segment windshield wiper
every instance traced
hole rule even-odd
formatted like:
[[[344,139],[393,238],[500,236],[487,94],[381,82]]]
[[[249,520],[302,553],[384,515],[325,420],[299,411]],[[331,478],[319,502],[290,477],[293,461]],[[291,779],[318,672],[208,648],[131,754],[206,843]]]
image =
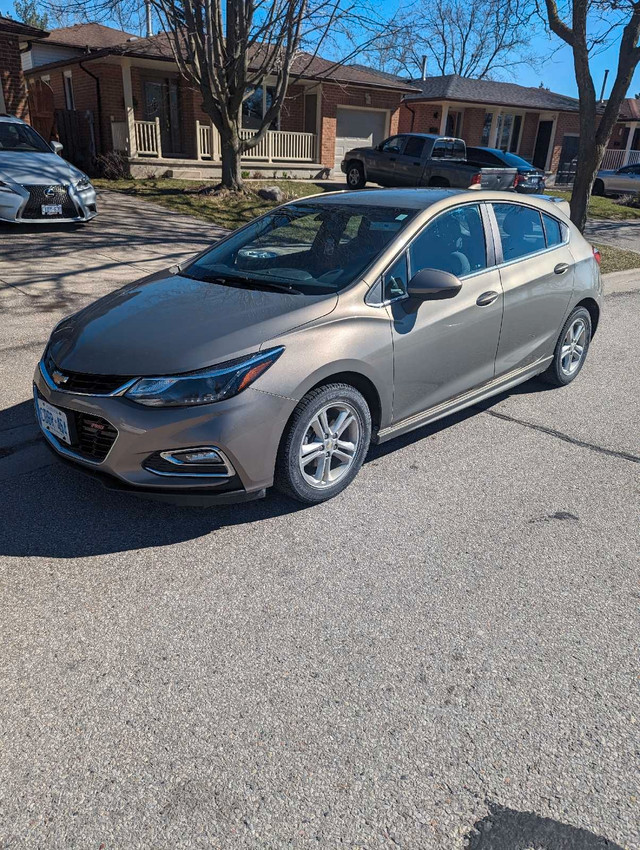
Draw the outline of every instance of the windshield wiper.
[[[301,294],[302,291],[291,285],[269,280],[265,280],[261,278],[255,278],[232,275],[225,275],[220,274],[216,275],[206,276],[195,278],[205,282],[244,287],[252,289],[257,289],[264,288],[288,294]]]

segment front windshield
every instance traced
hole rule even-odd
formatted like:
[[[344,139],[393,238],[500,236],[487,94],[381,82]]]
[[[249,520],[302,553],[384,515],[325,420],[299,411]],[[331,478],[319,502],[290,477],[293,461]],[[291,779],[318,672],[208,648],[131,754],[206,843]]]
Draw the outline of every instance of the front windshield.
[[[21,124],[0,121],[0,153],[5,151],[20,152],[25,152],[52,153],[51,149],[46,143],[31,127]]]
[[[417,211],[409,208],[379,207],[354,204],[326,204],[307,202],[279,208],[212,249],[189,265],[182,274],[195,279],[239,285],[285,286],[294,291],[319,294],[339,291],[361,274],[395,237]]]

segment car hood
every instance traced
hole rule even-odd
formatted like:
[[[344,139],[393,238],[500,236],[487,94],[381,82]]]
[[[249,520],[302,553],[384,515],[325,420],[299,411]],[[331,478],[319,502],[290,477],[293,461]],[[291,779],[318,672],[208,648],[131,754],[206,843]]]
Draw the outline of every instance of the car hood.
[[[7,181],[12,181],[20,185],[65,184],[78,179],[84,175],[79,170],[54,153],[37,153],[6,151],[0,151],[0,179]]]
[[[137,376],[153,376],[194,371],[255,351],[268,340],[296,327],[322,317],[333,310],[337,302],[336,294],[311,295],[239,288],[199,281],[165,272],[127,286],[100,299],[58,325],[51,336],[49,352],[58,367],[71,371],[98,374]]]

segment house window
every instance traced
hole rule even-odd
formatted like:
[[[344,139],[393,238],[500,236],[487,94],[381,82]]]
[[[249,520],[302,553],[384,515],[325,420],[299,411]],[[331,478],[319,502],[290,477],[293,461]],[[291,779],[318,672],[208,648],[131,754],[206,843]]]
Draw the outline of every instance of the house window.
[[[493,119],[493,112],[486,112],[485,116],[482,133],[480,146],[484,147],[488,147],[490,142],[491,130]]]
[[[258,130],[261,126],[263,117],[272,104],[275,93],[275,88],[266,86],[260,86],[253,89],[249,89],[242,106],[242,128]],[[278,119],[273,121],[270,129],[278,129]]]
[[[522,115],[508,112],[499,114],[497,119],[495,147],[503,151],[517,152],[520,134],[522,122]]]
[[[65,71],[63,77],[65,101],[65,106],[67,110],[74,110],[75,108],[72,79],[72,71]]]

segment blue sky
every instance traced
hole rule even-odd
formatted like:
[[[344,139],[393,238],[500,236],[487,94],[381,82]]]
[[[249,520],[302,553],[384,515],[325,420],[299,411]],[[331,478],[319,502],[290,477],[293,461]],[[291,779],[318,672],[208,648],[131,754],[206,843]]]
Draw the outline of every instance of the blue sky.
[[[538,86],[541,82],[553,91],[572,96],[577,96],[571,53],[570,49],[554,37],[549,39],[541,24],[538,31],[534,31],[530,40],[532,52],[547,56],[553,51],[540,70],[536,71],[525,67],[519,67],[515,69],[512,77],[502,76],[509,81],[529,86]],[[610,73],[605,98],[611,88],[616,67],[616,45],[612,45],[608,50],[595,57],[592,61],[592,72],[598,95],[602,82],[605,69],[610,68]],[[0,13],[13,16],[13,0],[0,0]],[[634,77],[628,95],[633,96],[640,92],[640,67]],[[397,7],[397,0],[382,0],[391,8]]]

